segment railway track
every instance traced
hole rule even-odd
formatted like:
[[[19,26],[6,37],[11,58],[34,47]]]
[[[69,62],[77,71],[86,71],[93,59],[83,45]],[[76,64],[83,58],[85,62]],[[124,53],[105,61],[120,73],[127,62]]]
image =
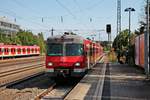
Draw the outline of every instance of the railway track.
[[[9,60],[9,62],[13,61],[17,61],[25,59],[32,59],[44,57],[45,56],[30,56],[26,57],[16,58],[11,58],[0,60],[0,62],[8,62]]]
[[[37,77],[44,74],[43,72],[39,72],[39,73],[34,74],[27,77],[25,77],[21,79],[14,81],[12,81],[12,82],[1,85],[0,86],[0,92],[1,92],[7,88],[7,87],[11,87],[12,86],[20,83],[24,81],[28,80],[32,78]]]
[[[39,72],[39,73],[31,75],[25,78],[20,79],[16,81],[3,85],[5,86],[0,87],[0,100],[33,100],[34,97],[40,93],[45,90],[49,87],[55,82],[53,81],[42,72]]]
[[[0,68],[9,66],[12,65],[10,66],[14,65],[26,63],[30,63],[35,62],[44,61],[44,57],[36,57],[38,58],[33,57],[35,58],[32,58],[28,59],[30,58],[26,59],[25,58],[23,59],[16,59],[8,61],[0,61]]]
[[[32,62],[20,64],[12,65],[5,67],[0,67],[0,74],[10,71],[21,69],[27,67],[35,66],[41,64],[45,64],[45,62],[44,61],[40,61],[38,62]]]
[[[58,83],[53,83],[49,88],[42,92],[33,99],[36,100],[64,100],[65,98],[76,85],[79,81],[79,79],[74,80],[68,81],[68,83],[65,82],[61,84],[62,83],[56,84]]]
[[[42,64],[36,64],[27,66],[20,68],[22,67],[19,68],[6,71],[1,72],[0,75],[0,87],[2,86],[6,86],[4,85],[6,84],[17,81],[18,80],[23,79],[23,78],[31,76],[38,73],[44,72],[44,63],[40,63]]]
[[[0,72],[0,78],[6,76],[14,74],[25,71],[35,69],[41,67],[45,66],[44,65],[44,63],[40,64],[37,64],[24,67],[10,70],[2,72]]]

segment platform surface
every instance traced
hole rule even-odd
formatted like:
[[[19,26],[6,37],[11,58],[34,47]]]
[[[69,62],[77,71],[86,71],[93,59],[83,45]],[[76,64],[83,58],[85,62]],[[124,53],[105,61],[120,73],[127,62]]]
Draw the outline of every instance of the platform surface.
[[[150,83],[149,81],[145,81],[145,78],[144,71],[136,67],[127,65],[126,64],[122,64],[98,63],[88,73],[77,85],[70,93],[65,99],[68,100],[150,100]]]

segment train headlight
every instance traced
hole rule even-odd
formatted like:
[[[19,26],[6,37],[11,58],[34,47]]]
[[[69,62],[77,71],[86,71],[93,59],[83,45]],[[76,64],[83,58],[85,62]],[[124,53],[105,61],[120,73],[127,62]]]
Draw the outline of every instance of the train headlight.
[[[74,64],[76,65],[74,66],[79,67],[80,65],[80,63],[78,62]]]
[[[48,66],[52,66],[53,64],[54,63],[50,62],[49,61]]]

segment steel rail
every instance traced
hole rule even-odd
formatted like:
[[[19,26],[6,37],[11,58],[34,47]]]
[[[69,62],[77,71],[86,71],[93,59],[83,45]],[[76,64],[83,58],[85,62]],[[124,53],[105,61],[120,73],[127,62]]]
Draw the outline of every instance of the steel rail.
[[[14,74],[25,71],[30,70],[37,68],[42,67],[44,66],[44,62],[43,64],[40,64],[36,65],[38,64],[33,65],[20,68],[6,71],[0,73],[0,78],[6,76]]]
[[[20,83],[33,78],[36,77],[37,77],[44,74],[44,72],[38,72],[40,73],[36,73],[32,75],[25,77],[21,79],[16,80],[2,85],[0,85],[0,92],[4,91],[7,87],[10,87],[17,84],[21,84]]]
[[[34,100],[40,100],[51,91],[53,90],[56,85],[56,83],[53,83],[49,88],[42,92],[40,94],[35,97],[34,96]]]
[[[27,57],[21,58],[17,58],[13,59],[15,58],[11,59],[6,59],[8,60],[4,59],[6,60],[0,60],[0,63],[13,62],[15,61],[28,60],[41,58],[46,58],[43,56],[35,56],[33,57]]]
[[[32,60],[28,59],[26,60],[22,60],[19,62],[12,62],[4,63],[0,64],[0,68],[5,67],[9,67],[11,65],[12,66],[13,65],[26,63],[30,63],[38,61],[41,61],[42,59],[30,59]],[[43,60],[43,61],[44,61],[45,60]]]
[[[73,90],[76,85],[75,83],[73,86],[64,88],[63,89],[65,93],[62,94],[64,95],[60,95],[57,97],[58,96],[54,97],[51,97],[53,96],[48,94],[52,94],[50,93],[54,91],[52,90],[56,90],[55,89],[59,91],[55,92],[56,93],[52,95],[59,94],[60,94],[61,90],[62,92],[62,87],[58,88],[59,86],[58,87],[56,83],[53,83],[48,89],[42,92],[33,99],[36,100],[42,100],[40,99],[45,100],[54,100],[52,99],[57,100],[62,100],[66,98],[64,97],[68,97],[67,96],[72,90],[72,88]]]

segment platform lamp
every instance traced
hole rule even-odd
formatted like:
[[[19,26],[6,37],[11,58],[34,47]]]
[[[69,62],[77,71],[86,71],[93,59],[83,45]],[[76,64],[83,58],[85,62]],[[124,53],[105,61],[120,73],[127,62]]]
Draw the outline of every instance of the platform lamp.
[[[130,34],[131,30],[130,32],[131,20],[131,12],[135,11],[135,9],[130,7],[128,8],[127,8],[123,11],[128,12],[129,12],[129,26],[128,39],[128,56],[127,54],[128,58],[128,62],[130,65],[130,59],[129,54],[130,50],[129,52],[130,48]]]
[[[129,12],[129,30],[128,37],[129,35],[128,42],[128,47],[130,44],[130,34],[131,30],[130,32],[131,20],[131,12],[134,11],[135,11],[135,9],[130,7],[128,8],[127,9],[126,7],[125,12]]]

